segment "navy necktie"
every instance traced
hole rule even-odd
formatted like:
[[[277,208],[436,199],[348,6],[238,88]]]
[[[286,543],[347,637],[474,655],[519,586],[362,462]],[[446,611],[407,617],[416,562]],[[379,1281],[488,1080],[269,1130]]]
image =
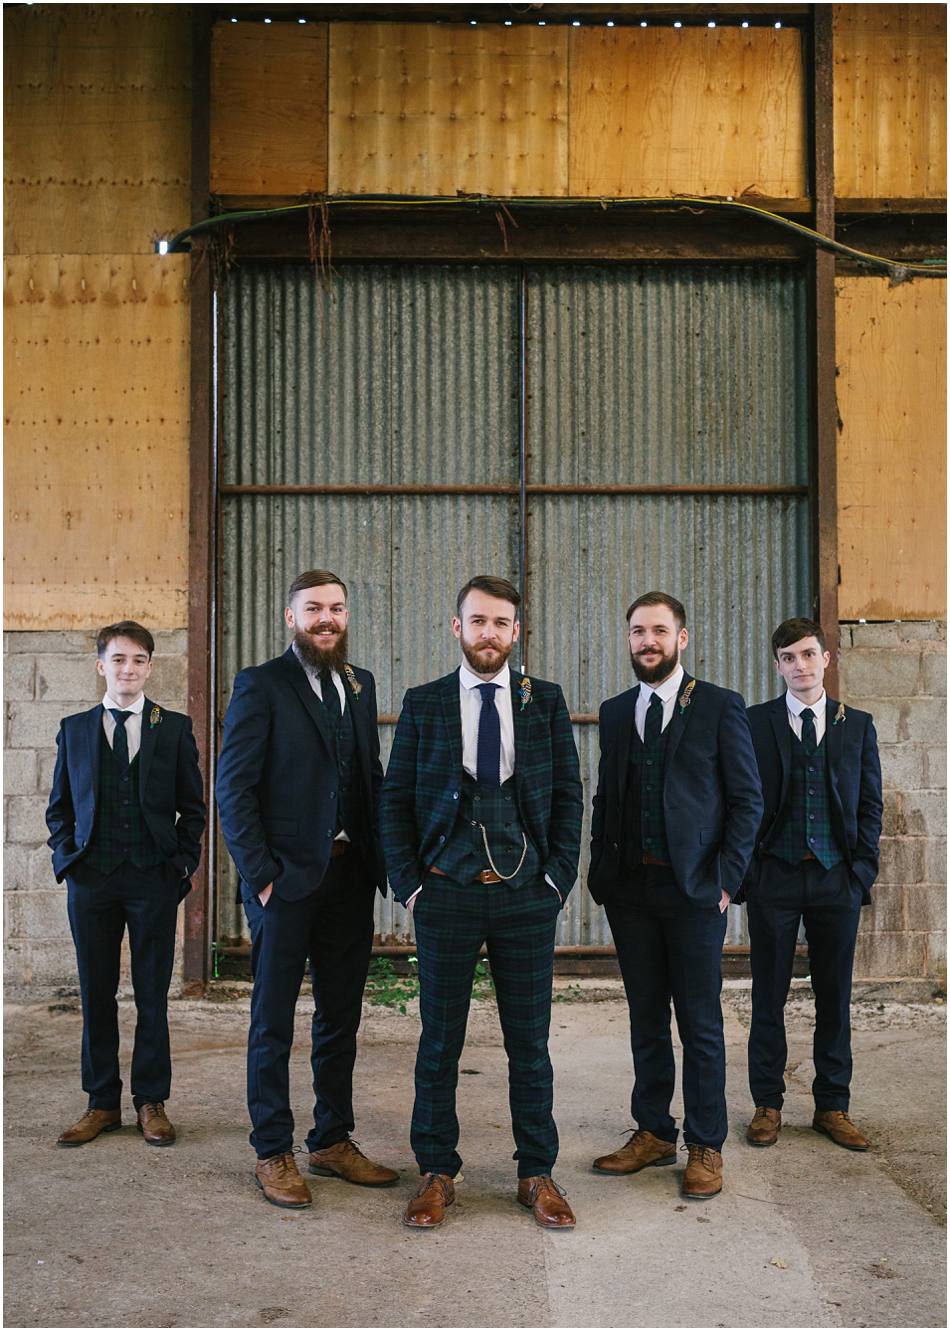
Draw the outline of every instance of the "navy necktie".
[[[338,692],[329,667],[326,667],[320,671],[319,679],[321,686],[322,699],[325,707],[331,719],[337,722],[341,719],[342,711]]]
[[[495,693],[498,686],[493,683],[476,685],[482,697],[482,705],[479,719],[477,749],[477,779],[480,784],[496,787],[500,786],[500,769],[501,747],[500,719],[495,703]]]
[[[644,743],[646,747],[654,747],[658,742],[662,732],[663,704],[657,693],[654,692],[647,710],[644,731]]]
[[[807,757],[814,755],[817,749],[817,741],[814,712],[809,708],[804,708],[800,714],[802,725],[801,741]]]
[[[130,763],[127,733],[125,729],[125,722],[132,712],[109,708],[110,713],[116,723],[113,735],[113,752],[120,765],[123,769],[128,767]]]

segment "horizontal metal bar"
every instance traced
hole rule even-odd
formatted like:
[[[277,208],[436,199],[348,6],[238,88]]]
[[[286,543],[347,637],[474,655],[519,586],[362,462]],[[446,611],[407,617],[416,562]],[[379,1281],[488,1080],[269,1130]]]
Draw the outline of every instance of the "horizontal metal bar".
[[[520,490],[518,484],[459,484],[225,484],[218,486],[221,497],[282,495],[345,496],[424,496],[507,495],[518,497]],[[737,484],[537,484],[529,484],[525,487],[528,495],[600,496],[651,495],[740,495],[763,496],[807,496],[810,490],[807,485]]]

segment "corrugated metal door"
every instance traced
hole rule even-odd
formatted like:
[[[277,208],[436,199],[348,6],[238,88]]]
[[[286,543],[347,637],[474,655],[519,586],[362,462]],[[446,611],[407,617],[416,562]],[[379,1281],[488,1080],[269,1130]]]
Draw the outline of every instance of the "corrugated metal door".
[[[630,684],[622,613],[635,593],[659,585],[684,598],[692,620],[688,664],[695,672],[742,690],[751,701],[770,696],[767,634],[778,619],[809,606],[806,404],[803,283],[789,268],[672,266],[590,267],[347,266],[337,270],[328,296],[305,265],[242,265],[231,274],[222,296],[217,716],[222,719],[236,670],[279,653],[287,643],[281,615],[287,583],[303,567],[330,566],[349,582],[351,598],[351,655],[376,673],[381,713],[393,719],[406,687],[450,670],[458,657],[448,626],[457,588],[475,571],[496,571],[525,586],[526,666],[532,673],[560,681],[577,718],[591,718],[602,699]],[[562,945],[610,942],[602,912],[579,889],[561,923]],[[219,844],[216,923],[220,939],[245,933],[229,858]],[[403,910],[389,901],[377,906],[377,930],[388,941],[412,937]],[[589,801],[596,772],[596,727],[579,719],[576,730]],[[393,729],[382,725],[384,762]],[[742,939],[736,910],[729,941]]]

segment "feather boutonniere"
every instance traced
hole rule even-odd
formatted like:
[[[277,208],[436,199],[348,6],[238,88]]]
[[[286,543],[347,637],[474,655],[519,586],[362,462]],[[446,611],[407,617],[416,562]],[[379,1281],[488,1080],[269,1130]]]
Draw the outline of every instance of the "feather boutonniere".
[[[358,698],[363,686],[358,680],[352,667],[349,663],[344,663],[343,670],[355,698]]]
[[[529,677],[525,676],[520,680],[519,694],[521,705],[520,710],[523,711],[531,701],[532,695],[532,684]]]
[[[837,710],[833,719],[832,724],[834,726],[838,725],[839,722],[844,723],[846,720],[846,711],[844,703],[839,703]]]
[[[160,707],[156,705],[151,710],[149,717],[149,725],[150,729],[155,727],[161,723],[162,717],[162,713]]]
[[[696,679],[691,679],[683,691],[678,700],[678,701],[681,716],[691,702],[696,683]]]

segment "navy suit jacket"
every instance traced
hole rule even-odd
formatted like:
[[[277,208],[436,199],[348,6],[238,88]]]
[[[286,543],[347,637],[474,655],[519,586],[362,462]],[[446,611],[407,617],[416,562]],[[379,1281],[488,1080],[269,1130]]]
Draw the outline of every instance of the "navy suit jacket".
[[[881,768],[874,725],[870,714],[847,706],[841,719],[834,721],[841,703],[827,697],[824,742],[831,800],[832,826],[840,848],[861,888],[864,905],[870,902],[870,890],[878,874],[883,809]],[[788,719],[785,694],[779,698],[750,708],[748,714],[764,797],[764,812],[756,840],[756,853],[746,881],[746,893],[754,893],[759,880],[763,853],[789,798],[793,735]]]
[[[680,703],[691,677],[685,674],[669,725],[663,787],[663,806],[667,839],[675,878],[684,895],[702,906],[718,905],[723,888],[732,897],[740,891],[762,814],[762,798],[744,701],[738,693],[697,680],[685,708]],[[625,805],[636,702],[640,685],[602,703],[600,711],[600,763],[591,824],[591,864],[587,883],[592,897],[599,902],[628,883],[631,872],[623,864]]]
[[[237,673],[225,720],[216,781],[216,796],[223,837],[241,878],[241,894],[246,900],[272,883],[275,894],[287,900],[298,900],[316,890],[327,869],[336,832],[339,782],[330,720],[291,646],[282,656]],[[360,851],[374,883],[385,896],[386,886],[377,830],[378,793],[382,782],[374,676],[367,671],[351,666],[360,689],[356,693],[344,672],[343,679],[355,735],[360,797],[363,805]]]
[[[416,890],[455,828],[464,773],[459,675],[458,670],[433,682],[408,690],[397,726],[381,799],[381,834],[389,878],[396,898],[404,904]],[[583,803],[578,757],[565,700],[559,685],[531,677],[530,701],[523,701],[522,675],[511,674],[514,732],[516,797],[524,830],[541,857],[542,873],[550,876],[564,900],[576,881],[579,857]]]
[[[199,861],[206,814],[198,755],[189,716],[158,707],[146,697],[142,715],[141,745],[138,760],[138,794],[144,821],[153,839],[182,880],[190,879]],[[95,828],[101,746],[107,743],[103,727],[103,706],[99,703],[93,709],[63,718],[57,738],[57,757],[46,819],[55,877],[61,883],[71,867],[83,858]],[[182,896],[190,889],[190,883],[183,880]],[[151,724],[156,710],[159,718]]]

